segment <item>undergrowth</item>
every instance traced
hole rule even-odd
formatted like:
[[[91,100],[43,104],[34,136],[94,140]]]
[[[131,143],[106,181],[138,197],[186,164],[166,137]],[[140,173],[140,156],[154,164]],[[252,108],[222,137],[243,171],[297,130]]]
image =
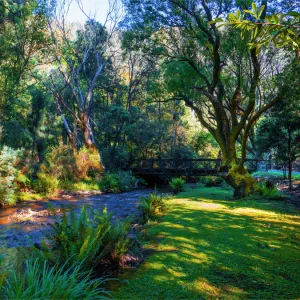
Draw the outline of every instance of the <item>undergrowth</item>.
[[[150,194],[146,197],[141,197],[139,208],[141,209],[143,222],[146,223],[150,220],[154,219],[157,215],[161,215],[163,213],[167,210],[167,206],[166,201],[169,198],[165,195],[161,195],[156,192]]]
[[[109,293],[102,287],[104,282],[104,278],[91,279],[91,272],[82,272],[80,266],[81,265],[73,265],[67,268],[59,265],[51,266],[45,260],[41,266],[37,259],[35,260],[30,259],[25,261],[24,272],[17,272],[14,268],[6,274],[6,278],[2,281],[1,294],[2,299],[26,300],[45,299],[108,299]]]
[[[70,208],[67,214],[64,209],[62,218],[57,218],[57,221],[50,226],[53,228],[53,233],[47,236],[47,240],[42,243],[41,250],[36,250],[39,257],[45,260],[49,260],[53,265],[58,264],[64,264],[66,260],[70,264],[79,263],[83,270],[96,270],[101,264],[106,263],[118,264],[123,254],[127,252],[131,245],[131,241],[127,236],[130,230],[130,220],[112,222],[112,215],[105,210],[101,213],[97,211],[89,211],[83,206],[79,216],[76,216],[74,209]]]

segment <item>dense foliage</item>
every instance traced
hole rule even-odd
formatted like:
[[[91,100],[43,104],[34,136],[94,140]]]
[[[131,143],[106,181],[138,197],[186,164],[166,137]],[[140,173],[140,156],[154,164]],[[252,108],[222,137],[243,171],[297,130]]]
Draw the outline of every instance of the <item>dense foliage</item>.
[[[247,216],[246,201],[240,208],[224,200],[232,197],[254,200],[255,215],[269,223],[275,214],[263,210],[265,200],[282,200],[283,196],[271,181],[258,183],[245,166],[246,158],[271,158],[280,166],[288,166],[291,191],[293,163],[299,162],[300,144],[300,66],[300,18],[298,2],[293,0],[286,1],[179,0],[110,0],[106,20],[102,23],[86,15],[84,1],[38,0],[0,0],[0,206],[15,205],[19,199],[40,199],[78,190],[114,193],[127,192],[148,184],[128,169],[134,160],[153,158],[164,158],[176,161],[186,158],[219,158],[218,176],[202,176],[195,193],[187,189],[188,201],[178,199],[173,203],[176,230],[171,228],[175,223],[168,218],[159,226],[167,251],[159,259],[161,264],[170,251],[173,259],[169,274],[176,276],[176,288],[158,293],[154,288],[147,296],[172,298],[178,285],[180,298],[189,298],[194,287],[179,285],[179,278],[190,283],[190,276],[194,271],[200,274],[202,287],[209,289],[208,296],[226,298],[232,286],[213,287],[219,276],[222,282],[241,282],[241,288],[231,291],[229,296],[253,296],[243,292],[245,278],[249,278],[254,287],[271,288],[270,283],[248,274],[235,268],[240,265],[223,253],[243,252],[235,233],[242,241],[250,234],[258,238],[266,224],[254,224],[247,234],[245,224],[253,215],[253,208]],[[134,243],[132,239],[168,210],[168,197],[156,191],[140,199],[138,206],[141,216],[140,224],[133,225],[131,219],[117,220],[106,209],[101,213],[83,207],[79,214],[73,207],[62,210],[62,216],[54,208],[46,215],[56,220],[43,243],[24,251],[26,258],[20,267],[3,268],[3,257],[0,255],[0,299],[103,299],[108,295],[102,286],[108,268],[117,269],[125,259],[136,260],[130,255]],[[68,22],[68,12],[72,1],[87,17],[85,22],[74,23]],[[185,179],[164,177],[159,179],[169,180],[169,187],[176,194],[185,190]],[[200,260],[199,253],[189,253],[198,247],[201,252],[200,266],[186,268],[184,264]],[[221,203],[197,198],[199,189]],[[259,242],[259,247],[280,253],[280,243],[271,247]],[[214,246],[224,240],[223,230],[228,236],[225,240],[234,250]],[[294,290],[289,294],[284,290],[276,296],[287,298],[296,296]],[[255,255],[255,244],[246,240],[252,251],[245,259]],[[214,255],[211,264],[202,264],[208,255]],[[146,278],[146,283],[160,286],[159,277],[155,276],[155,284]],[[270,297],[269,293],[253,293],[259,297]],[[270,255],[264,256],[260,261],[270,263]],[[267,279],[258,269],[257,265],[250,267]],[[173,229],[176,239],[169,244]],[[173,269],[184,256],[183,264]],[[208,273],[210,277],[208,282],[202,280]],[[182,257],[176,256],[181,250],[185,252]],[[186,169],[182,168],[182,176],[186,175]],[[224,260],[226,269],[220,267]],[[288,239],[285,235],[276,239]]]

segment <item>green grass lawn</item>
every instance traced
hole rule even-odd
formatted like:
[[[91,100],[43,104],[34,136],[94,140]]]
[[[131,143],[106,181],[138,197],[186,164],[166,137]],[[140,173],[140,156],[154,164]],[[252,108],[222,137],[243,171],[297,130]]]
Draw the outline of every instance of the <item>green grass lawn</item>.
[[[292,208],[281,202],[247,201],[235,201],[231,200],[232,191],[219,188],[207,188],[199,187],[180,194],[173,200],[169,200],[170,210],[158,223],[152,225],[148,232],[153,240],[144,246],[152,253],[137,270],[128,272],[123,275],[124,280],[120,287],[114,294],[115,299],[181,299],[224,298],[228,299],[251,298],[294,299],[300,297],[300,216]]]

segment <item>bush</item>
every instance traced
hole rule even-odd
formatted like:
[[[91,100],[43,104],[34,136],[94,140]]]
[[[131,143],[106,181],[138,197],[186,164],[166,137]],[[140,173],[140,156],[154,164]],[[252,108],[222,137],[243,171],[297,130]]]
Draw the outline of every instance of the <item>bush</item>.
[[[100,181],[99,185],[101,190],[105,192],[109,192],[118,193],[120,192],[119,183],[119,179],[117,175],[118,174],[105,174],[101,180]]]
[[[212,176],[207,176],[205,177],[205,181],[204,183],[206,187],[213,187],[215,186],[214,179]]]
[[[22,152],[21,150],[14,150],[8,147],[4,146],[0,154],[0,205],[11,204],[15,204],[16,200],[16,193],[18,189],[17,185],[15,180],[19,172],[16,166],[18,162],[20,156]]]
[[[136,182],[137,184],[138,179],[134,176],[133,176],[131,171],[121,171],[117,173],[117,176],[119,180],[119,187],[122,192],[125,191],[129,191],[133,189],[134,189]],[[139,180],[140,185],[141,184],[145,184],[145,182],[141,180]]]
[[[118,263],[122,256],[130,247],[130,240],[126,237],[130,229],[130,221],[127,220],[123,222],[119,221],[112,223],[112,215],[104,211],[103,213],[87,211],[85,207],[83,206],[79,216],[76,216],[73,207],[67,216],[65,209],[63,212],[63,217],[51,225],[53,229],[53,234],[47,236],[47,241],[43,242],[41,249],[38,253],[43,260],[48,260],[54,264],[64,264],[67,259],[70,264],[79,263],[84,271],[94,269],[104,262]]]
[[[224,182],[224,181],[221,177],[211,176],[204,176],[206,177],[201,177],[200,181],[207,187],[216,187],[221,186]]]
[[[65,145],[61,144],[56,147],[52,147],[50,152],[46,156],[46,165],[43,166],[43,172],[47,173],[53,177],[64,181],[67,180],[73,181],[78,179],[78,173],[77,168],[76,161],[72,147]]]
[[[58,180],[65,181],[70,181],[72,182],[81,180],[85,180],[90,177],[88,176],[95,177],[104,171],[100,163],[100,158],[98,152],[95,150],[88,150],[85,146],[81,148],[78,152],[74,153],[74,150],[68,145],[61,144],[57,147],[53,147],[50,152],[46,156],[46,163],[47,164],[43,165],[42,172],[47,174],[54,178],[55,176]]]
[[[105,192],[111,192],[116,193],[128,191],[133,190],[138,179],[134,177],[130,171],[124,172],[126,171],[121,171],[117,173],[108,173],[104,175],[99,184],[101,190]],[[140,181],[141,184],[144,184],[144,181]]]
[[[142,197],[140,203],[139,208],[141,209],[142,213],[143,221],[146,223],[151,219],[155,218],[155,216],[161,213],[165,212],[167,207],[166,204],[167,197],[163,195],[160,195],[155,192],[146,197]]]
[[[77,175],[79,180],[83,179],[87,179],[90,176],[95,178],[104,172],[103,168],[100,162],[100,157],[98,151],[95,149],[92,150],[85,147],[85,146],[80,149],[80,150],[75,156],[77,171]]]
[[[277,188],[273,185],[268,184],[268,182],[265,182],[258,184],[253,195],[249,197],[257,196],[256,197],[268,200],[280,200],[284,197],[283,196]]]
[[[170,186],[173,190],[174,194],[176,194],[183,191],[184,189],[185,181],[181,178],[173,178],[169,184]]]
[[[42,172],[39,172],[37,175],[38,179],[35,184],[35,188],[37,192],[42,193],[49,194],[53,193],[58,189],[59,185],[59,180],[54,176],[53,175]]]
[[[91,280],[90,272],[81,272],[79,266],[72,266],[66,270],[64,270],[64,266],[56,266],[50,267],[46,260],[41,267],[38,260],[27,260],[25,263],[25,271],[21,273],[16,272],[13,268],[2,289],[2,299],[83,299],[107,299],[108,294],[104,289],[100,287],[104,281],[102,278]]]

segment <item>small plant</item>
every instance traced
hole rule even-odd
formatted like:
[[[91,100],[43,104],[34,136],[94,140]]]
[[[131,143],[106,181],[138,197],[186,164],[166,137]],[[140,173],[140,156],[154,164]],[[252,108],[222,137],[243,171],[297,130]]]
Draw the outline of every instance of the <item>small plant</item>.
[[[205,186],[208,187],[213,187],[215,186],[214,179],[212,176],[206,176],[205,179]]]
[[[41,266],[38,260],[27,260],[25,263],[25,272],[17,272],[13,269],[10,276],[5,281],[2,291],[2,299],[74,299],[107,299],[108,293],[101,286],[105,281],[101,278],[91,280],[91,274],[88,272],[83,272],[80,270],[80,266],[71,266],[65,270],[64,266],[56,266],[50,267],[46,260]]]
[[[274,185],[268,183],[268,182],[264,182],[262,183],[257,185],[256,189],[253,195],[263,199],[270,200],[280,200],[284,197],[282,195]]]
[[[112,215],[108,213],[105,209],[103,213],[87,211],[85,207],[83,206],[79,216],[76,216],[73,208],[70,208],[68,216],[63,209],[63,217],[52,225],[53,233],[48,236],[48,240],[42,243],[41,251],[37,251],[41,258],[48,260],[54,264],[62,264],[67,260],[69,264],[80,263],[82,270],[89,270],[97,268],[101,263],[106,262],[118,263],[124,253],[128,251],[130,247],[130,241],[127,237],[130,229],[130,220],[122,221],[112,222]],[[53,209],[52,214],[57,215]]]
[[[160,195],[155,192],[146,197],[142,197],[139,206],[142,212],[143,221],[146,223],[151,219],[152,219],[158,214],[165,212],[167,207],[166,205],[166,201],[167,197],[163,195]]]
[[[176,194],[180,192],[184,191],[185,180],[181,178],[173,178],[169,184],[169,185],[172,189],[174,193],[175,194]]]

